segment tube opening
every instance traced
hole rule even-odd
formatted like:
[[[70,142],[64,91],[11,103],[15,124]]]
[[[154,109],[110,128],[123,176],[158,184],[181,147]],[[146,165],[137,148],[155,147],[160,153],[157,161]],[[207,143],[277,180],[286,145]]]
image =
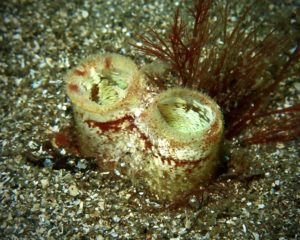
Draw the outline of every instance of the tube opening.
[[[179,97],[168,97],[163,99],[159,102],[157,106],[160,113],[165,122],[173,129],[179,132],[184,133],[190,133],[201,132],[209,129],[212,124],[215,120],[216,115],[212,109],[207,105],[203,104],[200,100],[190,99]]]

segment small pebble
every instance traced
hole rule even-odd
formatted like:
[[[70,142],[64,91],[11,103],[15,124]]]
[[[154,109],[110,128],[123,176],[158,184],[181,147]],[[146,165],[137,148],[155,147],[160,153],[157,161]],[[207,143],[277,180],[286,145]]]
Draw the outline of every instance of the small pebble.
[[[42,179],[41,182],[42,188],[44,189],[48,187],[49,186],[49,182],[48,179]]]
[[[114,216],[113,219],[114,222],[117,223],[121,220],[120,219],[118,216]]]
[[[76,196],[79,194],[79,191],[75,185],[71,185],[68,190],[69,190],[69,193],[70,195],[75,197]]]

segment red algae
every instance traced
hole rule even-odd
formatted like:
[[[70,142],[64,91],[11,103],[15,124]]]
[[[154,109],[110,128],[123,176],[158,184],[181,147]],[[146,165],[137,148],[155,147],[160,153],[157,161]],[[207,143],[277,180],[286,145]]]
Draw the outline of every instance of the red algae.
[[[276,110],[266,112],[267,107],[272,99],[272,95],[278,88],[279,84],[288,79],[298,77],[300,73],[299,63],[300,59],[300,49],[297,43],[290,41],[286,36],[282,36],[275,28],[270,30],[264,35],[258,37],[262,23],[253,25],[249,17],[255,1],[244,9],[233,26],[230,22],[229,17],[230,1],[215,4],[210,0],[196,0],[194,6],[188,9],[190,14],[194,21],[190,26],[177,8],[173,20],[165,36],[150,28],[148,33],[139,36],[143,44],[135,47],[148,55],[155,56],[169,67],[168,71],[175,75],[176,79],[171,85],[164,76],[154,75],[160,85],[182,86],[205,92],[217,102],[221,108],[224,115],[225,127],[225,138],[230,140],[238,138],[243,144],[266,143],[276,141],[289,141],[300,137],[300,110],[295,107],[288,108],[285,113],[293,112],[294,116],[287,115],[287,122],[279,121],[272,119],[268,123],[270,131],[265,131],[252,136],[252,141],[244,139],[242,134],[250,125],[254,125],[258,116],[275,116]],[[218,21],[212,20],[211,11],[216,6],[218,10]],[[231,24],[233,29],[228,29]]]
[[[74,75],[84,77],[87,75],[87,72],[84,70],[75,69],[74,71]]]
[[[73,84],[71,83],[67,85],[69,86],[68,87],[70,91],[75,92],[79,92],[79,86],[77,84]]]
[[[113,64],[112,63],[112,58],[108,56],[108,58],[107,56],[104,60],[104,69],[108,70],[108,69],[112,68]]]
[[[133,123],[134,120],[132,116],[127,115],[123,117],[122,118],[110,121],[104,122],[99,122],[91,120],[87,120],[85,121],[89,127],[96,127],[100,129],[102,134],[109,131],[114,132],[122,130],[123,127],[122,126],[124,122],[128,121],[131,124],[128,126],[134,126]]]

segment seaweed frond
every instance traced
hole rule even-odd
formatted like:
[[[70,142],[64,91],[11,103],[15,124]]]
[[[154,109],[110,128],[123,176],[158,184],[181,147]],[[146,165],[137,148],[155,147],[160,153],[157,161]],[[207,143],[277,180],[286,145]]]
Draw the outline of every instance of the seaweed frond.
[[[300,76],[300,69],[299,64],[300,58],[299,45],[290,53],[291,44],[289,38],[282,36],[274,28],[265,34],[261,34],[263,22],[253,24],[249,15],[255,1],[244,9],[235,22],[231,24],[229,0],[225,4],[218,0],[215,6],[211,0],[197,0],[192,7],[188,9],[194,24],[188,24],[181,15],[179,9],[175,10],[174,18],[167,35],[163,36],[153,29],[149,30],[148,34],[139,37],[144,44],[135,47],[149,55],[154,56],[169,65],[169,71],[176,74],[175,85],[203,91],[215,99],[223,111],[226,127],[225,138],[230,139],[237,137],[247,126],[256,122],[259,117],[275,116],[279,112],[287,114],[286,121],[275,119],[270,119],[269,126],[265,131],[253,135],[251,139],[244,139],[244,143],[249,143],[291,140],[300,136],[300,109],[297,105],[281,110],[266,110],[268,105],[280,83],[289,78]],[[217,10],[217,16],[212,16],[213,10]],[[290,132],[294,126],[296,131]]]
[[[263,121],[263,123],[259,130],[253,133],[251,137],[245,137],[242,139],[242,143],[247,145],[248,144],[260,144],[268,142],[288,141],[296,139],[300,136],[300,126],[299,128],[300,120],[300,104],[296,104],[296,105],[282,109],[266,112],[256,116],[256,119]],[[272,124],[270,126],[268,121],[264,121],[266,117],[272,116],[273,115],[282,115],[279,117],[271,120]]]

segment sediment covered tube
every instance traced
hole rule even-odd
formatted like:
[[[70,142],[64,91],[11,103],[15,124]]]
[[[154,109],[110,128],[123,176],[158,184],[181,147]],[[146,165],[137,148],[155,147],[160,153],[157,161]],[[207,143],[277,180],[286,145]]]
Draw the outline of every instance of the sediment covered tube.
[[[156,194],[161,199],[174,200],[183,194],[191,191],[201,183],[210,180],[214,175],[217,166],[219,162],[219,151],[221,142],[223,135],[223,119],[222,114],[217,104],[209,97],[205,94],[187,89],[176,88],[163,92],[156,97],[153,102],[142,114],[137,122],[139,130],[147,141],[148,150],[147,148],[140,162],[136,163],[133,169],[137,168],[136,172],[144,172],[143,176],[143,180],[146,184],[152,193]]]
[[[125,149],[124,140],[125,129],[131,125],[134,117],[134,113],[139,106],[141,97],[143,93],[142,81],[137,67],[131,59],[117,54],[94,55],[81,62],[78,66],[68,72],[65,78],[67,93],[73,105],[74,118],[81,152],[85,155],[94,156],[101,160],[110,162],[113,166]]]
[[[181,88],[175,88],[159,93],[153,99],[153,92],[145,90],[143,78],[140,74],[136,65],[128,58],[114,54],[104,54],[91,56],[69,72],[65,78],[67,93],[72,103],[76,128],[80,150],[86,156],[93,156],[97,158],[101,170],[111,170],[120,169],[138,187],[144,184],[159,200],[173,201],[198,187],[202,182],[206,182],[213,178],[219,162],[219,150],[223,135],[223,117],[218,105],[208,96],[200,92]]]

